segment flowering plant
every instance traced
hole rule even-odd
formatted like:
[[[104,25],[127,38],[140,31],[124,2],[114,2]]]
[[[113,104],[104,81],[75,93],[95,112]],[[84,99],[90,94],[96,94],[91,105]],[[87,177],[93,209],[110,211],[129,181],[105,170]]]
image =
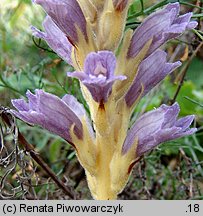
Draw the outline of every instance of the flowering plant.
[[[21,99],[12,100],[13,105],[17,110],[12,111],[17,117],[30,124],[39,125],[53,133],[59,135],[75,148],[78,159],[85,170],[88,183],[92,196],[96,199],[115,199],[125,186],[134,164],[138,158],[161,143],[194,133],[197,128],[189,128],[194,118],[192,115],[177,119],[180,109],[177,103],[171,106],[163,105],[156,109],[146,113],[139,117],[129,129],[129,124],[133,110],[141,99],[145,95],[171,72],[181,65],[180,61],[168,64],[165,52],[158,48],[167,41],[180,35],[187,29],[195,28],[197,23],[191,20],[192,12],[179,16],[180,7],[178,3],[170,4],[146,18],[143,22],[134,32],[130,29],[124,32],[126,16],[131,0],[111,0],[107,1],[95,0],[33,0],[33,2],[42,6],[48,15],[43,22],[44,32],[32,27],[34,36],[44,39],[53,50],[69,64],[75,68],[75,72],[67,72],[67,76],[79,79],[82,93],[89,107],[90,113],[90,119],[83,106],[74,96],[66,94],[62,99],[52,94],[37,89],[34,94],[27,90],[28,103]]]

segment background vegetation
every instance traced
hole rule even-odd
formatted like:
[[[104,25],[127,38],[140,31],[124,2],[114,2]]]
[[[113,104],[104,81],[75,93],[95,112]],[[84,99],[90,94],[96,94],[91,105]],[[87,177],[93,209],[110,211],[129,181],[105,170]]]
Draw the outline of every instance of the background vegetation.
[[[62,97],[66,93],[70,93],[76,96],[80,102],[85,103],[80,92],[78,81],[66,77],[66,71],[71,71],[70,67],[48,48],[45,42],[32,37],[30,24],[40,28],[45,14],[39,6],[31,4],[31,0],[1,0],[0,7],[0,111],[1,118],[0,125],[0,199],[68,199],[72,198],[83,199],[92,199],[86,184],[84,171],[78,162],[71,146],[66,143],[60,138],[38,127],[32,127],[20,121],[14,119],[7,108],[12,106],[10,102],[12,98],[24,97],[27,89],[34,90],[38,87]],[[171,41],[164,48],[168,53],[168,57],[171,62],[181,59],[183,65],[157,87],[148,95],[144,97],[134,112],[132,121],[144,112],[158,106],[162,103],[171,104],[177,100],[181,107],[181,115],[196,114],[196,119],[193,126],[198,128],[197,134],[163,144],[155,150],[150,153],[137,163],[126,189],[120,194],[119,199],[203,199],[203,17],[203,0],[181,0],[181,13],[190,11],[194,13],[193,18],[200,23],[196,30],[187,32],[179,38]],[[136,29],[145,17],[157,9],[168,3],[178,1],[170,0],[135,0],[130,9],[126,28]],[[24,135],[28,143],[23,140]],[[53,179],[54,174],[58,179]],[[18,133],[17,126],[19,130],[22,133]],[[46,170],[45,164],[49,166]]]

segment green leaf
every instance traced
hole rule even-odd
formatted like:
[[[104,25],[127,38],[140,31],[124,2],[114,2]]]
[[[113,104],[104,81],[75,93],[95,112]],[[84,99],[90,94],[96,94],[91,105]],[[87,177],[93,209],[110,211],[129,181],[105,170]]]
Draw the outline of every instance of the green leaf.
[[[60,154],[61,144],[62,144],[61,140],[57,139],[56,139],[50,144],[49,151],[49,156],[50,162],[54,162],[60,158]]]

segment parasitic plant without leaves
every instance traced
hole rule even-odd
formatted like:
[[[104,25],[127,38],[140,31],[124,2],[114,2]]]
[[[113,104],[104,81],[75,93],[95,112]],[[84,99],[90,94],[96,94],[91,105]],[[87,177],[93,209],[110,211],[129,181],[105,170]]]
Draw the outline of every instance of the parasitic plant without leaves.
[[[16,110],[12,111],[18,118],[30,124],[39,125],[47,130],[60,136],[75,147],[78,159],[85,170],[89,188],[94,199],[103,200],[115,199],[125,186],[136,160],[144,154],[154,148],[161,143],[195,133],[196,128],[189,128],[194,119],[194,115],[178,118],[180,109],[177,103],[171,106],[163,105],[142,115],[129,127],[132,113],[139,101],[165,77],[181,65],[180,61],[172,63],[167,62],[167,54],[159,48],[169,40],[178,37],[186,30],[196,28],[197,22],[191,20],[192,13],[187,13],[179,16],[180,3],[169,4],[164,8],[153,13],[145,19],[139,27],[134,31],[130,29],[124,31],[128,9],[131,4],[131,0],[89,0],[85,1],[79,0],[33,0],[33,2],[42,6],[47,14],[43,24],[44,32],[32,27],[33,35],[46,41],[49,46],[65,61],[74,67],[75,72],[67,72],[67,76],[77,78],[80,82],[81,91],[89,107],[90,117],[86,114],[85,109],[74,96],[68,94],[61,98],[37,89],[34,94],[27,90],[28,103],[22,99],[15,99],[11,101]]]

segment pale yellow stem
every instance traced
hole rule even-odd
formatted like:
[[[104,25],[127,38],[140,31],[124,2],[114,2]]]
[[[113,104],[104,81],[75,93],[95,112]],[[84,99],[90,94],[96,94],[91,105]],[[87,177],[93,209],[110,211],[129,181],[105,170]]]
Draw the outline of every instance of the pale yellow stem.
[[[118,194],[123,188],[127,182],[129,174],[129,168],[134,158],[134,154],[128,155],[127,157],[122,155],[122,145],[126,136],[128,124],[127,125],[128,119],[127,115],[128,111],[126,106],[121,102],[118,107],[111,100],[111,104],[106,104],[102,106],[97,106],[98,110],[93,112],[96,113],[96,117],[94,120],[95,124],[96,136],[96,146],[97,156],[95,170],[94,174],[86,172],[89,187],[94,198],[98,200],[109,200],[116,199]],[[110,118],[110,114],[112,114],[112,112],[121,113],[113,116],[115,117]],[[110,107],[113,110],[109,110]]]

